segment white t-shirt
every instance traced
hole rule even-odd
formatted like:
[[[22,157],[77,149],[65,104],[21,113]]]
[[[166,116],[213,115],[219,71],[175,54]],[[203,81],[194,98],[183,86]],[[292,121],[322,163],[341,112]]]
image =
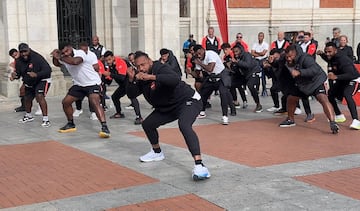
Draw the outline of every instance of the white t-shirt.
[[[89,50],[88,49],[86,56],[87,56],[87,60],[88,58],[91,64],[92,62],[92,65],[97,64],[98,64],[98,60],[96,54]]]
[[[221,59],[219,55],[213,51],[209,50],[208,49],[205,53],[205,57],[203,61],[202,62],[203,64],[208,65],[210,63],[215,63],[215,66],[212,72],[213,73],[217,74],[216,75],[221,73],[225,68]],[[196,69],[200,70],[201,69],[202,69],[200,65],[196,65]]]
[[[88,86],[99,85],[101,84],[101,80],[99,74],[94,70],[93,65],[95,61],[95,60],[91,59],[91,54],[85,54],[84,50],[79,50],[73,49],[74,57],[80,57],[84,60],[81,64],[77,65],[71,65],[66,63],[62,61],[59,63],[63,64],[71,75],[72,76],[74,85],[83,86],[83,87]],[[96,62],[97,64],[97,59],[95,55]]]
[[[303,52],[306,53],[307,53],[306,50],[307,52],[307,48],[311,43],[311,41],[306,42],[308,43],[303,42],[300,46],[301,46]]]
[[[265,50],[268,50],[269,48],[269,44],[264,41],[260,44],[258,43],[260,42],[255,42],[253,45],[251,50],[254,50],[256,52],[261,52]],[[267,54],[263,55],[265,56],[255,57],[255,58],[259,60],[263,59],[267,57]]]

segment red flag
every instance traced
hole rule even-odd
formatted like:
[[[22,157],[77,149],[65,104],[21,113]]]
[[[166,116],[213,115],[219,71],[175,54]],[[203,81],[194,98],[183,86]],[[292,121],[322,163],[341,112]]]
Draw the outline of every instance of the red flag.
[[[214,7],[215,9],[219,27],[223,42],[228,42],[228,26],[227,7],[227,0],[213,0]]]

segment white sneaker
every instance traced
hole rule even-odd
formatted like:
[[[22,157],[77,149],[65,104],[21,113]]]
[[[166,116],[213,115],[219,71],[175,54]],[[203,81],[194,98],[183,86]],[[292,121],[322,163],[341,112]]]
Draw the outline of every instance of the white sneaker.
[[[38,104],[38,108],[34,114],[37,116],[38,116],[42,115],[42,111],[40,106]]]
[[[165,157],[163,152],[162,151],[159,153],[155,153],[152,148],[151,151],[144,155],[139,158],[141,162],[145,162],[160,161],[164,159]]]
[[[229,124],[229,120],[227,116],[223,116],[222,119],[222,124],[224,125],[228,125]]]
[[[93,120],[98,120],[98,119],[95,112],[91,112],[90,119]]]
[[[335,122],[338,123],[342,123],[346,121],[346,118],[344,114],[339,114],[341,115],[336,115],[335,118]]]
[[[192,172],[192,176],[193,180],[198,181],[196,180],[201,180],[210,178],[211,175],[207,168],[201,164],[197,164],[199,165],[195,165]]]
[[[21,120],[20,118],[19,123],[24,123],[31,122],[35,119],[31,116],[26,116],[26,114]]]
[[[77,108],[73,113],[73,117],[79,117],[81,113],[82,115],[83,111],[81,108],[81,110],[77,110]]]
[[[198,114],[197,118],[201,119],[206,117],[206,115],[205,111],[200,111],[199,116]]]
[[[275,112],[279,110],[281,108],[279,107],[270,107],[272,108],[265,109],[269,112]]]
[[[296,107],[294,114],[297,115],[298,115],[302,114],[302,110],[300,108]]]
[[[352,124],[350,126],[351,129],[360,130],[360,121],[356,119],[355,118],[352,122]]]
[[[128,110],[133,110],[134,108],[131,104],[127,106],[124,108]]]
[[[51,125],[50,121],[43,121],[41,125],[43,127],[50,127]]]

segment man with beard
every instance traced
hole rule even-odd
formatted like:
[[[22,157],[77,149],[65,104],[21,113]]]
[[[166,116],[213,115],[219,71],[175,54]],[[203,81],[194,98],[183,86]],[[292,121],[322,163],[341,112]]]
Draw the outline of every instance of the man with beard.
[[[62,133],[72,132],[76,131],[76,127],[73,120],[73,110],[72,103],[87,96],[91,105],[95,112],[101,124],[101,130],[99,133],[99,137],[104,138],[110,138],[110,132],[107,125],[105,116],[103,108],[100,105],[100,88],[101,80],[98,72],[94,71],[93,62],[88,58],[83,50],[77,50],[72,48],[71,44],[67,43],[62,43],[59,49],[56,49],[51,53],[53,57],[53,64],[59,67],[64,65],[71,75],[73,80],[73,86],[69,90],[67,94],[62,101],[63,109],[67,119],[67,124],[59,129],[59,132]]]
[[[330,122],[330,128],[333,134],[337,134],[339,130],[338,124],[334,121],[335,119],[333,107],[331,105],[326,94],[326,90],[324,84],[327,78],[325,73],[320,66],[316,63],[312,57],[307,54],[303,53],[301,48],[297,45],[293,44],[286,48],[284,56],[281,57],[279,61],[283,63],[281,71],[282,76],[291,74],[290,75],[294,80],[294,86],[289,87],[289,94],[287,98],[287,104],[288,116],[286,120],[280,123],[279,127],[290,127],[295,126],[294,113],[298,102],[300,98],[309,96],[313,95],[319,101],[322,106],[325,113]]]
[[[335,122],[345,122],[346,120],[345,116],[341,112],[337,104],[336,98],[340,99],[345,98],[346,102],[353,120],[350,126],[351,129],[360,130],[360,123],[357,111],[356,104],[353,98],[353,95],[356,94],[359,89],[360,75],[353,63],[352,59],[349,58],[346,54],[340,53],[337,48],[335,43],[330,42],[326,44],[325,51],[328,60],[332,67],[332,72],[328,72],[328,78],[335,81],[334,85],[329,89],[329,93],[328,97],[330,102],[334,108],[335,114]]]
[[[173,121],[178,120],[179,128],[184,138],[190,152],[195,161],[195,165],[193,169],[192,176],[194,180],[205,179],[210,178],[210,174],[207,168],[203,165],[200,151],[200,147],[198,137],[192,127],[192,125],[200,111],[202,105],[200,95],[182,80],[180,76],[176,74],[168,64],[162,64],[159,62],[153,62],[145,52],[135,52],[135,62],[139,72],[136,75],[133,68],[128,68],[127,72],[129,81],[128,86],[128,96],[135,97],[141,92],[147,101],[153,106],[154,110],[142,121],[142,126],[151,144],[152,148],[150,152],[140,157],[140,161],[145,162],[160,161],[165,158],[159,144],[159,136],[157,128]]]
[[[39,104],[42,111],[43,118],[42,127],[48,127],[51,125],[48,116],[48,112],[47,103],[45,97],[47,93],[50,86],[51,80],[51,68],[47,61],[38,53],[29,48],[28,44],[22,43],[18,45],[20,56],[16,61],[15,70],[12,74],[10,80],[19,79],[21,76],[25,86],[25,107],[26,113],[24,117],[18,121],[21,123],[32,122],[34,119],[31,114],[32,102],[35,97]]]
[[[250,53],[245,51],[243,47],[241,45],[237,45],[233,47],[234,57],[233,62],[237,70],[236,71],[241,73],[245,79],[245,81],[244,82],[249,89],[252,96],[256,105],[254,112],[258,113],[262,112],[263,109],[258,95],[258,88],[260,84],[260,79],[259,74],[261,70],[261,69],[258,62],[252,57]]]
[[[196,65],[195,69],[200,70],[207,72],[209,76],[205,78],[200,91],[203,103],[203,108],[199,115],[199,118],[203,118],[206,117],[205,111],[207,100],[211,94],[215,90],[219,90],[220,96],[221,105],[222,113],[222,125],[229,125],[228,114],[228,108],[230,107],[232,117],[236,115],[236,111],[230,91],[231,83],[231,79],[230,72],[224,65],[220,57],[215,52],[210,50],[206,50],[200,45],[194,45],[194,51],[195,57],[194,62]]]

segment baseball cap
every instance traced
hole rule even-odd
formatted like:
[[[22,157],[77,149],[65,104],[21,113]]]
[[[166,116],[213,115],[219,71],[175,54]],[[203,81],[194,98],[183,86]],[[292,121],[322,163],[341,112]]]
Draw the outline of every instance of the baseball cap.
[[[29,44],[24,43],[20,43],[18,47],[18,48],[20,52],[23,51],[28,51],[30,49],[28,45]]]

